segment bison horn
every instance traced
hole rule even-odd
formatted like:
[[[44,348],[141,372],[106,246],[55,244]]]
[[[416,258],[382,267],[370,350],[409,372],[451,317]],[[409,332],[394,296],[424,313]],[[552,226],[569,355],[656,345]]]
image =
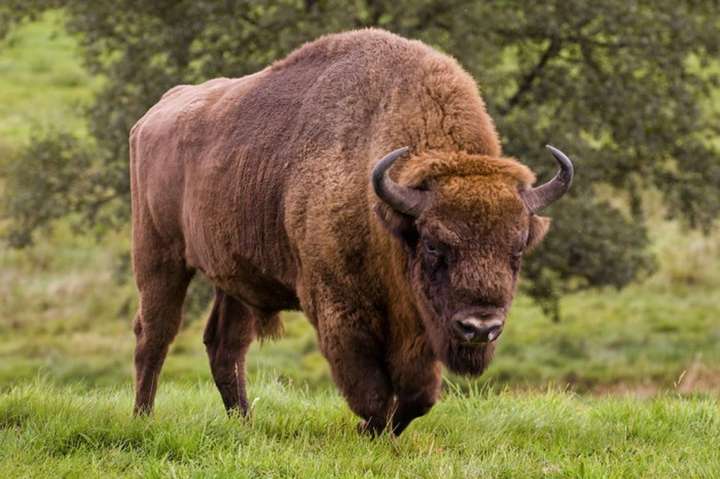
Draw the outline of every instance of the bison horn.
[[[377,196],[395,210],[403,214],[415,217],[419,216],[424,207],[425,199],[425,194],[419,190],[402,186],[393,181],[389,175],[389,170],[396,160],[400,157],[405,155],[409,150],[407,146],[393,151],[380,160],[373,169],[371,176],[373,189]]]
[[[574,172],[574,168],[570,159],[560,150],[550,145],[546,145],[560,166],[558,173],[548,182],[540,186],[522,192],[521,194],[528,208],[532,212],[536,212],[548,206],[561,197],[568,191],[572,182]]]

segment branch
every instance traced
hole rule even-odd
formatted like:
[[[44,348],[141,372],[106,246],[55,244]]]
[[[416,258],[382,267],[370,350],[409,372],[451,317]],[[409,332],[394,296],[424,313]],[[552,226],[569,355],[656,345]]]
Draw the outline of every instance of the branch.
[[[430,4],[425,8],[420,10],[417,14],[417,20],[413,26],[407,29],[407,34],[412,37],[427,29],[433,25],[437,26],[447,31],[451,31],[451,26],[442,21],[440,18],[443,13],[459,9],[462,6],[472,3],[464,0],[456,0],[451,2],[445,1],[440,1]]]
[[[317,1],[315,0],[305,0],[305,13],[309,13],[313,10],[316,5]]]
[[[530,91],[536,78],[541,74],[548,62],[560,52],[561,47],[561,43],[559,39],[553,37],[537,63],[521,80],[517,90],[510,98],[505,106],[499,109],[500,113],[504,115],[508,113],[523,100],[523,99]]]

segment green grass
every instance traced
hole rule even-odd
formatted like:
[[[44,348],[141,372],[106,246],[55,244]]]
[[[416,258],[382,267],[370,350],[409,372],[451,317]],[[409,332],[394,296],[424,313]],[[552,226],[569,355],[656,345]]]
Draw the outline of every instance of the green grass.
[[[58,129],[82,133],[85,127],[79,110],[92,98],[92,91],[98,82],[85,71],[80,63],[77,42],[64,31],[61,15],[57,12],[49,12],[39,21],[26,24],[12,31],[7,38],[0,40],[0,157],[4,150],[11,150],[26,143],[35,131],[46,128]]]
[[[590,399],[555,391],[527,394],[473,392],[467,395],[448,394],[429,415],[417,421],[398,440],[385,437],[373,441],[355,434],[355,420],[334,392],[307,392],[267,380],[250,388],[254,415],[249,422],[224,416],[219,399],[208,383],[186,386],[164,386],[153,418],[132,419],[130,415],[131,392],[127,389],[86,392],[52,386],[41,382],[19,387],[0,396],[0,461],[5,477],[299,477],[669,477],[720,477],[720,456],[716,453],[720,437],[720,402],[710,397],[685,398],[669,395],[646,401],[628,398]]]

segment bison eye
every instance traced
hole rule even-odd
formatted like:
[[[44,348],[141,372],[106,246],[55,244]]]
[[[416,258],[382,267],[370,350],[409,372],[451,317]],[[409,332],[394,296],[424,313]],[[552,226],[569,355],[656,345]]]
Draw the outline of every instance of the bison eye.
[[[447,272],[448,268],[448,248],[443,244],[431,241],[425,240],[421,242],[421,251],[420,256],[423,269],[432,281],[441,281]]]
[[[423,246],[425,253],[431,256],[438,257],[442,255],[442,248],[437,244],[433,242],[429,241],[424,241]]]
[[[438,264],[445,263],[448,251],[447,247],[441,243],[425,239],[421,243],[421,251],[422,255],[429,264],[431,266],[437,266]]]

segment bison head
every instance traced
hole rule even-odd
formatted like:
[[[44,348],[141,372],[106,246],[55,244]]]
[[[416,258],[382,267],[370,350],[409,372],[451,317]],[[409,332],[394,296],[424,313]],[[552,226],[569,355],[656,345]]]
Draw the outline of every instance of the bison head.
[[[480,374],[492,359],[496,339],[500,336],[514,295],[522,257],[542,240],[549,226],[549,219],[535,213],[562,196],[569,188],[573,174],[573,165],[561,151],[549,146],[560,166],[558,174],[546,184],[533,188],[534,176],[527,167],[512,159],[472,155],[461,152],[417,155],[404,164],[396,181],[390,177],[389,171],[394,162],[408,152],[407,147],[394,151],[381,160],[373,170],[371,178],[375,193],[382,200],[377,211],[384,225],[401,240],[406,254],[405,274],[433,350],[440,360],[456,373]]]

